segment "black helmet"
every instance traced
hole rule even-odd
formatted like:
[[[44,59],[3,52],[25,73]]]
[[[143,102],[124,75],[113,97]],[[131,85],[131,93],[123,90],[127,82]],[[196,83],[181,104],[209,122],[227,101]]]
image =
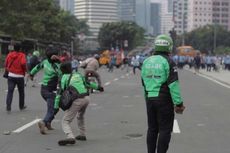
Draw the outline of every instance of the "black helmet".
[[[58,55],[58,51],[51,45],[49,45],[46,49],[46,55],[48,59],[50,59],[52,55]]]
[[[70,74],[72,71],[72,66],[71,62],[67,61],[67,62],[62,63],[60,67],[60,71],[61,70],[63,74]]]

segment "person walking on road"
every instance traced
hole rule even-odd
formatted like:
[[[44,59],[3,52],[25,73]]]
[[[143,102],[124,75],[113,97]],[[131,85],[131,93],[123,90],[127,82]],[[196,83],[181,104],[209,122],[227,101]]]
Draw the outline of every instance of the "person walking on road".
[[[182,114],[185,108],[181,97],[179,84],[178,77],[177,68],[175,64],[172,59],[170,59],[169,55],[172,50],[173,46],[173,41],[169,36],[165,35],[158,35],[154,42],[155,48],[155,54],[147,58],[143,63],[141,73],[142,83],[144,88],[147,111],[148,126],[147,137],[147,147],[148,153],[166,153],[168,149],[171,137],[171,133],[173,129],[174,115],[174,111],[177,113]]]
[[[59,107],[60,103],[60,98],[62,93],[66,88],[71,87],[72,87],[73,94],[74,93],[72,98],[75,99],[69,109],[65,110],[64,116],[62,120],[62,128],[67,137],[66,139],[60,140],[59,139],[58,144],[62,146],[64,145],[71,144],[75,144],[75,140],[86,141],[85,125],[84,116],[87,107],[89,103],[89,94],[86,86],[90,86],[90,87],[100,91],[104,91],[103,87],[99,86],[95,83],[90,83],[86,81],[85,80],[85,79],[80,73],[76,72],[72,72],[71,67],[71,62],[65,62],[63,63],[62,63],[60,68],[63,74],[60,84],[59,83],[60,87],[58,93],[55,99],[55,112],[58,112]],[[73,120],[77,115],[77,120],[79,131],[80,129],[80,134],[76,138],[73,133],[70,125]]]
[[[200,53],[197,53],[195,57],[194,58],[194,68],[195,70],[194,74],[200,73],[199,72],[199,71],[201,64],[201,60]]]
[[[26,71],[26,56],[21,50],[21,46],[17,44],[17,45],[14,46],[14,51],[12,51],[7,55],[5,63],[5,68],[8,72],[8,77],[7,81],[8,85],[8,89],[6,103],[6,110],[7,112],[11,112],[11,105],[14,91],[16,84],[18,89],[19,95],[19,109],[22,110],[26,109],[25,101],[24,82],[24,78]]]
[[[28,72],[30,72],[34,67],[40,63],[39,56],[40,58],[40,54],[39,51],[34,51],[32,56],[31,57],[28,65],[27,66]],[[32,83],[32,87],[36,87],[36,79],[34,76]],[[29,77],[26,78],[25,86],[27,86],[28,80],[29,82]]]
[[[29,75],[32,81],[35,75],[42,69],[43,69],[44,73],[42,81],[41,90],[41,94],[44,100],[46,101],[47,105],[47,111],[45,116],[43,120],[38,123],[38,124],[40,131],[41,134],[46,134],[46,127],[48,130],[52,130],[51,123],[54,118],[54,102],[56,94],[55,92],[57,89],[58,79],[61,75],[60,66],[60,61],[58,56],[58,52],[52,47],[48,47],[46,51],[46,55],[47,59],[43,60],[41,63],[36,66],[31,70]]]

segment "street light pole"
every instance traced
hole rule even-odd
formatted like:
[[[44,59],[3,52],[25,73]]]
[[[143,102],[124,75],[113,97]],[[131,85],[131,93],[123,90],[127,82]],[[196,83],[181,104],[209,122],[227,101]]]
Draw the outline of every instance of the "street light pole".
[[[214,36],[213,49],[213,54],[215,52],[216,48],[216,37],[217,33],[216,28],[216,22],[214,22]]]

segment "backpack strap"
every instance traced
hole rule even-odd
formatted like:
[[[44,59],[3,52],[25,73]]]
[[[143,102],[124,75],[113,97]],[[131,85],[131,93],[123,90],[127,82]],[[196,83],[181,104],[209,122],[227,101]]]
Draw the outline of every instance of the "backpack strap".
[[[73,73],[71,73],[67,83],[67,85],[65,89],[69,86],[72,76]]]

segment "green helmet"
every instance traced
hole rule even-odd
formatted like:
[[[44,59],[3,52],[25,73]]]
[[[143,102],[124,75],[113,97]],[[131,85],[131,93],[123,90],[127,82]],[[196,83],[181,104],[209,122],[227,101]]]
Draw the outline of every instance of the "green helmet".
[[[39,57],[40,55],[39,51],[35,51],[34,50],[33,55]]]
[[[166,52],[171,52],[173,47],[173,42],[170,36],[162,34],[162,35],[157,36],[155,40],[154,45],[155,46],[154,49],[155,51]]]

